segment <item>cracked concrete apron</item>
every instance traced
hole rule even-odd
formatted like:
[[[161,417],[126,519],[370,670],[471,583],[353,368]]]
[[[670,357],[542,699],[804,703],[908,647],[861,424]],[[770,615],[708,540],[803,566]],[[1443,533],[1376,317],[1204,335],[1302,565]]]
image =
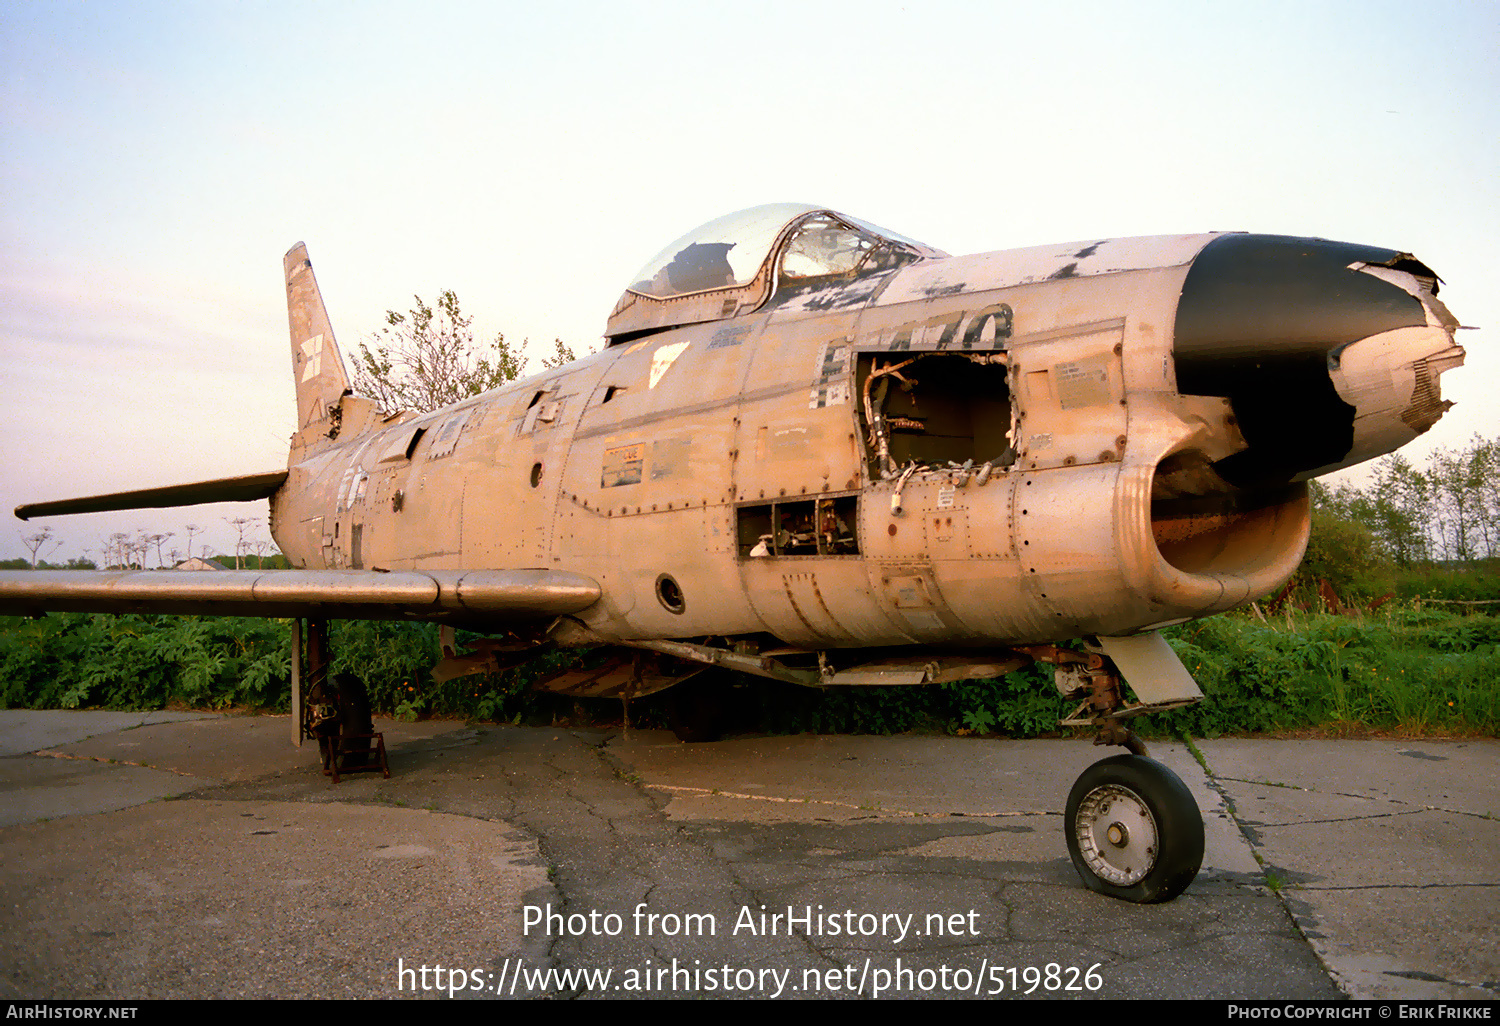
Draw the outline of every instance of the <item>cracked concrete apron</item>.
[[[1345,993],[1358,998],[1495,998],[1500,987],[1500,746],[1492,740],[1439,742],[1217,740],[1198,743],[1241,824],[1303,933]]]
[[[667,735],[384,722],[393,777],[354,776],[331,788],[308,751],[288,747],[286,719],[217,717],[174,723],[47,726],[40,735],[57,759],[28,755],[24,717],[58,714],[0,713],[0,783],[11,825],[0,830],[0,989],[9,997],[391,996],[456,986],[466,994],[840,996],[996,996],[1222,997],[1489,996],[1499,974],[1493,926],[1500,833],[1492,817],[1497,745],[1359,742],[1333,753],[1324,742],[1202,742],[1210,774],[1180,745],[1153,745],[1153,754],[1187,779],[1205,813],[1209,849],[1203,873],[1181,898],[1163,906],[1131,906],[1083,891],[1064,851],[1060,813],[1074,776],[1103,753],[1082,742],[798,736],[682,746]]]

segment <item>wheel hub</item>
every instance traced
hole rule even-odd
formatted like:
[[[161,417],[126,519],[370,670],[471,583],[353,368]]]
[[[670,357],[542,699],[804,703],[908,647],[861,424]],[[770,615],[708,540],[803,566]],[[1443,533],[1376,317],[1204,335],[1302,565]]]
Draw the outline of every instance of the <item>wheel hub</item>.
[[[1134,791],[1119,785],[1104,785],[1089,792],[1079,805],[1075,828],[1080,851],[1090,870],[1102,879],[1119,886],[1131,886],[1144,879],[1156,863],[1159,848],[1157,826],[1148,806]]]

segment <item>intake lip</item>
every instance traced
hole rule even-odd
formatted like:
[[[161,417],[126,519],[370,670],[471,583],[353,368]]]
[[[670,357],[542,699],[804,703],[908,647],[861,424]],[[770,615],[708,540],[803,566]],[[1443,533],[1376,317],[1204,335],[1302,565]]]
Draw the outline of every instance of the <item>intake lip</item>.
[[[1237,233],[1212,240],[1199,254],[1185,279],[1175,321],[1174,354],[1179,393],[1227,397],[1249,448],[1219,461],[1214,467],[1225,479],[1242,488],[1286,483],[1300,472],[1340,462],[1353,448],[1355,409],[1340,397],[1329,376],[1329,361],[1341,347],[1383,332],[1427,323],[1424,309],[1417,297],[1390,282],[1350,267],[1358,263],[1391,267],[1437,283],[1433,272],[1410,255],[1388,249],[1319,239]]]

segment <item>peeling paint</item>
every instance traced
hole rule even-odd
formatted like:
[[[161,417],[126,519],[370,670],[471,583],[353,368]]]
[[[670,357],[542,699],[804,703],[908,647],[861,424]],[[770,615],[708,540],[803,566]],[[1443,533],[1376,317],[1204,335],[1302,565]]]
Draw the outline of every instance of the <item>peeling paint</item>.
[[[689,342],[680,342],[664,346],[658,350],[653,355],[649,373],[648,388],[655,388],[661,379],[690,344]]]

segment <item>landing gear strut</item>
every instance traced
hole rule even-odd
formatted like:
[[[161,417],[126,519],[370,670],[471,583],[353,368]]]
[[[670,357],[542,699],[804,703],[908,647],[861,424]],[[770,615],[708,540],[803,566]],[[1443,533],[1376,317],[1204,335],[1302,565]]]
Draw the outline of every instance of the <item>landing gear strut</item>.
[[[1205,847],[1202,815],[1186,785],[1171,770],[1149,757],[1144,743],[1125,725],[1130,717],[1198,702],[1202,695],[1168,646],[1157,637],[1153,639],[1099,639],[1103,648],[1113,642],[1132,663],[1132,681],[1158,676],[1163,681],[1152,694],[1149,688],[1136,688],[1146,701],[1127,703],[1118,666],[1107,652],[1078,653],[1050,647],[1030,649],[1032,655],[1055,664],[1058,688],[1067,698],[1081,702],[1063,724],[1096,728],[1095,744],[1124,746],[1129,753],[1100,760],[1083,772],[1072,787],[1065,810],[1065,833],[1070,857],[1085,886],[1097,892],[1140,904],[1167,902],[1184,891],[1200,870]]]
[[[301,620],[293,620],[293,704],[297,745],[304,739],[317,740],[325,775],[331,775],[337,784],[341,772],[355,772],[365,769],[378,769],[388,778],[382,735],[374,732],[367,689],[361,678],[349,673],[329,674],[330,653],[326,620],[308,620],[306,648],[307,664],[305,678],[301,664],[302,642]],[[301,686],[304,679],[308,685],[304,694]]]

